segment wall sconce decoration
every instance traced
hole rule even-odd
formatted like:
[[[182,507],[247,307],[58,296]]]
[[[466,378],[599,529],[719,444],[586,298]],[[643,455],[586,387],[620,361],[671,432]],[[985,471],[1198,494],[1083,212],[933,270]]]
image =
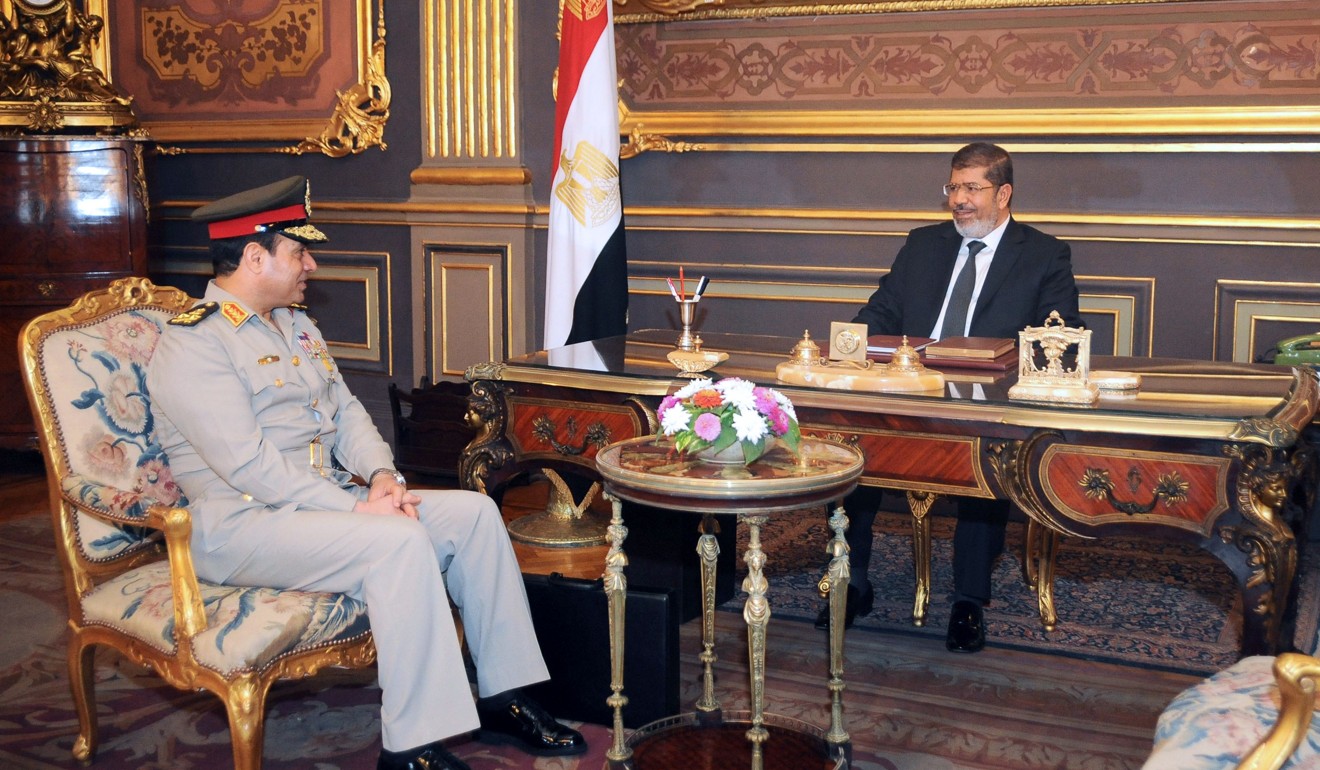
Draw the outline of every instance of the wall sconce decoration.
[[[68,130],[89,129],[104,131],[126,130],[137,125],[130,98],[121,95],[111,83],[104,66],[106,58],[100,44],[105,21],[102,16],[76,8],[73,0],[3,0],[0,4],[0,127],[13,126],[30,133],[54,133]]]

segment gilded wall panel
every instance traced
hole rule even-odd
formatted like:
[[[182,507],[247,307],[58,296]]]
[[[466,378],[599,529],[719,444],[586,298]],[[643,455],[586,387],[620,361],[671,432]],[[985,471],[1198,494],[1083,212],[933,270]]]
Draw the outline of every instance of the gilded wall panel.
[[[1279,340],[1294,336],[1320,332],[1320,283],[1302,282],[1238,280],[1219,280],[1216,286],[1215,309],[1215,351],[1217,359],[1247,362],[1256,360],[1269,351]]]
[[[630,113],[624,127],[673,134],[962,134],[970,121],[1001,133],[1177,133],[1276,132],[1315,126],[1320,119],[1320,68],[1313,53],[1320,44],[1320,22],[1311,3],[1226,2],[1209,4],[1164,3],[1135,10],[1097,4],[1087,9],[1034,8],[993,14],[946,11],[927,14],[869,14],[762,19],[752,23],[716,19],[679,24],[654,21],[616,26],[622,95]],[[1054,111],[1079,108],[1106,111],[1086,119]],[[1253,107],[1250,118],[1230,110]],[[790,116],[820,112],[798,123]],[[942,115],[923,115],[930,109],[951,111]]]

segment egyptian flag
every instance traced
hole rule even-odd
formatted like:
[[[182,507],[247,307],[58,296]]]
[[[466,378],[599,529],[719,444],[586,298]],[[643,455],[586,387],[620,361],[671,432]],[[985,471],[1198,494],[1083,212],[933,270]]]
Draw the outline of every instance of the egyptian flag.
[[[623,334],[627,331],[628,286],[619,174],[618,94],[611,0],[564,0],[556,99],[556,128],[549,220],[544,348],[549,349],[578,342]]]

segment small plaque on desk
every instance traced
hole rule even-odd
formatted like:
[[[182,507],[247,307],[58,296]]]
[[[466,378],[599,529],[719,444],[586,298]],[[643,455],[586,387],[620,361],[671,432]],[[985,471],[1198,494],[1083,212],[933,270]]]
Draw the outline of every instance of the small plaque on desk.
[[[838,361],[865,361],[867,356],[867,325],[858,323],[832,322],[830,332],[829,360]]]

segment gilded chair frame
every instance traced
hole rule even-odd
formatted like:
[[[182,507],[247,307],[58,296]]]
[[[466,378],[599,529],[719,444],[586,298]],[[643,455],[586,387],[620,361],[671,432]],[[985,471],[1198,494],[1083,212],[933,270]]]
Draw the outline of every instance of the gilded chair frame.
[[[81,505],[62,491],[61,480],[71,472],[50,397],[44,387],[39,354],[41,341],[50,333],[88,322],[126,308],[150,308],[178,314],[196,302],[179,289],[155,286],[145,278],[132,277],[115,280],[108,288],[86,293],[67,308],[49,312],[28,322],[18,336],[21,368],[44,459],[58,559],[63,573],[70,616],[68,658],[69,678],[80,727],[71,753],[81,762],[91,762],[97,749],[97,718],[94,706],[94,650],[100,644],[114,649],[136,663],[149,667],[176,689],[211,691],[224,703],[231,731],[234,765],[237,770],[256,770],[262,766],[265,700],[273,682],[307,678],[326,667],[362,668],[374,664],[377,652],[369,631],[349,639],[277,657],[259,668],[222,673],[201,664],[194,653],[193,639],[207,627],[207,617],[190,550],[191,516],[187,508],[153,503],[141,519],[115,515]],[[118,629],[83,622],[82,600],[102,580],[159,559],[168,559],[173,607],[175,650],[167,654]],[[79,545],[75,518],[80,512],[113,524],[146,527],[163,533],[163,541],[105,561],[88,560]]]

